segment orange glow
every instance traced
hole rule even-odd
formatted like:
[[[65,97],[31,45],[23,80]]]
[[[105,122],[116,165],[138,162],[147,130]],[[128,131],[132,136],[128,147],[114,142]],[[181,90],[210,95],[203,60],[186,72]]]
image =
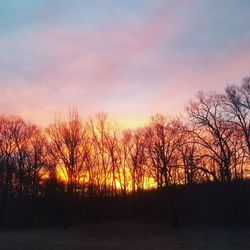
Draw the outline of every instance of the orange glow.
[[[142,184],[144,185],[140,188],[142,188],[146,190],[153,189],[157,187],[157,184],[154,178],[145,176],[147,177],[144,177],[144,181]],[[63,182],[66,183],[67,183],[68,179],[67,173],[65,167],[59,166],[57,168],[57,174],[58,180]],[[127,191],[131,192],[133,186],[131,178],[129,171],[126,171],[126,177],[127,181],[126,186]],[[117,179],[115,179],[115,185],[117,189],[118,190],[122,190],[123,183],[120,183],[124,181],[122,179],[121,182]],[[80,177],[79,179],[79,183],[84,183],[88,182],[88,177],[87,175],[84,177]],[[111,186],[112,181],[111,177],[107,180],[107,184]],[[47,174],[47,178],[49,177]],[[45,178],[46,180],[46,177]]]
[[[65,167],[61,166],[59,167],[57,167],[56,170],[57,178],[61,181],[65,182],[66,184],[68,181],[68,177],[67,172]]]
[[[130,116],[128,117],[117,117],[117,121],[120,123],[123,128],[132,129],[144,126],[144,124],[145,126],[148,120],[149,119],[142,116]]]

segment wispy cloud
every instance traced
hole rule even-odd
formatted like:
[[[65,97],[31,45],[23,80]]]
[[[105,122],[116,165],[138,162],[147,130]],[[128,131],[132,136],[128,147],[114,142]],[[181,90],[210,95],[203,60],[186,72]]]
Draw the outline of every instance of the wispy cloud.
[[[3,31],[6,36],[0,37],[0,82],[2,97],[0,101],[0,112],[9,112],[22,115],[26,118],[43,123],[50,121],[56,111],[65,111],[69,106],[76,105],[81,113],[88,115],[94,112],[105,110],[118,119],[140,116],[140,121],[154,112],[179,112],[186,99],[200,89],[222,86],[227,82],[244,76],[247,72],[249,63],[248,36],[244,36],[239,43],[236,41],[225,48],[213,41],[208,46],[201,41],[195,47],[187,41],[192,37],[191,41],[198,41],[200,35],[205,35],[207,30],[211,29],[209,21],[204,24],[205,30],[201,31],[197,22],[204,10],[204,6],[198,1],[160,1],[153,4],[150,0],[140,4],[129,3],[125,6],[122,2],[105,1],[101,4],[96,3],[86,6],[80,1],[70,6],[63,0],[59,10],[53,5],[39,3],[40,8],[29,9],[28,13],[35,13],[45,20],[39,22],[32,16],[28,18],[27,28],[17,28],[18,32]],[[10,27],[15,27],[13,19]],[[35,25],[29,24],[34,19]],[[220,37],[222,45],[224,38]],[[193,38],[192,33],[197,39]]]

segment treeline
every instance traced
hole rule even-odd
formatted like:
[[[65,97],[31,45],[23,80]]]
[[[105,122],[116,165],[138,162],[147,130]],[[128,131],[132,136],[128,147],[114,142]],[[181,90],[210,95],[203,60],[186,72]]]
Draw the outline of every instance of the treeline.
[[[46,128],[42,129],[17,117],[4,115],[0,116],[0,225],[6,224],[10,219],[13,209],[22,208],[24,201],[45,199],[50,196],[52,191],[56,198],[63,197],[65,219],[70,220],[70,204],[74,198],[93,197],[122,197],[139,192],[146,189],[155,189],[160,190],[178,185],[186,185],[211,182],[222,183],[229,183],[248,178],[250,151],[250,78],[244,78],[240,86],[232,85],[226,87],[224,93],[211,92],[207,93],[198,93],[196,98],[187,105],[185,117],[170,118],[159,114],[154,115],[146,126],[136,129],[120,129],[115,122],[109,121],[105,113],[99,113],[94,117],[83,121],[76,110],[70,111],[67,119],[58,119]]]

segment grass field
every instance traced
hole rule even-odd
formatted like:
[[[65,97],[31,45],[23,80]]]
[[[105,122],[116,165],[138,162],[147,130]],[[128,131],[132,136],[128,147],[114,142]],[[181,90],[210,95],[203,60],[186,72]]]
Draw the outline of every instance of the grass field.
[[[96,249],[193,249],[223,249],[227,250],[234,249],[250,249],[250,229],[232,229],[218,228],[214,229],[210,228],[184,228],[177,230],[171,230],[163,225],[155,224],[129,223],[107,223],[103,224],[87,225],[84,227],[72,228],[69,230],[64,230],[60,228],[46,229],[18,230],[0,231],[0,250],[29,250],[33,249],[38,250],[57,250],[61,249],[65,250]]]

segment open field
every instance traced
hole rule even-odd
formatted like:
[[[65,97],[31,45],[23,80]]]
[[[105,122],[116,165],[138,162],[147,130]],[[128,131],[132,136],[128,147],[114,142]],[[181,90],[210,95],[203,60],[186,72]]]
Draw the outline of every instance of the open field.
[[[250,229],[239,228],[235,229],[215,228],[185,228],[177,230],[173,230],[167,229],[164,225],[154,224],[130,223],[108,223],[104,224],[87,225],[80,228],[73,228],[69,230],[64,230],[60,228],[46,229],[18,230],[0,231],[0,250],[29,250],[33,249],[38,250],[50,250],[68,249],[72,250],[89,249],[214,249],[250,249]]]

